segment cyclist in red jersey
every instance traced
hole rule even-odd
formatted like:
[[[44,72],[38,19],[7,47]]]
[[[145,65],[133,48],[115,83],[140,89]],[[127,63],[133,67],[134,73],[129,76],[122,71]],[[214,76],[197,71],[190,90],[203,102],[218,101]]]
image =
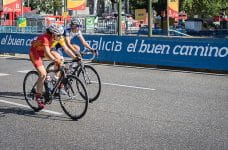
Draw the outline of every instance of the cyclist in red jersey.
[[[51,24],[47,29],[45,33],[37,37],[37,39],[33,41],[29,52],[30,59],[34,66],[38,72],[39,76],[37,83],[37,89],[35,97],[35,99],[38,105],[41,109],[44,108],[44,103],[41,98],[42,96],[43,87],[46,76],[47,73],[42,60],[43,58],[47,58],[57,63],[55,64],[61,65],[63,62],[60,55],[55,51],[51,51],[50,48],[52,44],[53,40],[55,40],[59,38],[60,33],[59,28],[57,24]]]

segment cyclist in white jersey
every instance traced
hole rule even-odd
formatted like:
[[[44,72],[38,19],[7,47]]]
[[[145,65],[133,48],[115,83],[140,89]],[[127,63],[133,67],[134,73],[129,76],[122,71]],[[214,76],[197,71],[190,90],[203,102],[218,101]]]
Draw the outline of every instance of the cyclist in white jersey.
[[[80,29],[82,26],[80,19],[74,17],[71,21],[70,28],[66,29],[64,33],[65,40],[66,44],[68,47],[69,48],[76,54],[80,56],[80,46],[71,43],[71,40],[76,37],[79,38],[79,39],[83,45],[84,46],[88,49],[95,53],[96,53],[96,51],[92,49],[88,43],[86,41],[83,36],[81,31],[80,30]]]

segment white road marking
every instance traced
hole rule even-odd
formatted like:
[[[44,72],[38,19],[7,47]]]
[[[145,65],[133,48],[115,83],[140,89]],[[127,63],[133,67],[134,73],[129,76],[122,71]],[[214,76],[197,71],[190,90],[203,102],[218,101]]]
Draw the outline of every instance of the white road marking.
[[[20,70],[22,71],[18,71],[16,72],[23,73],[27,73],[32,70]]]
[[[132,88],[146,90],[152,90],[153,91],[157,89],[155,89],[143,87],[139,87],[135,86],[124,85],[112,83],[103,83],[101,84],[108,85],[116,86],[125,87]],[[16,71],[22,73],[26,73],[31,70],[23,70],[21,71]],[[94,82],[95,84],[95,81],[91,81]],[[98,83],[97,81],[96,83]]]
[[[125,87],[132,88],[146,90],[152,90],[153,91],[157,89],[155,89],[143,87],[139,87],[135,86],[124,85],[112,83],[103,83],[101,84],[108,85],[116,86]]]
[[[4,58],[4,59],[13,57],[11,56],[6,56],[0,55],[0,58]]]
[[[6,76],[11,74],[0,73],[0,76]]]
[[[11,102],[4,100],[0,100],[1,103],[4,103],[18,106],[26,108],[31,108],[29,106],[17,103]],[[57,115],[63,115],[63,113],[61,113],[49,110],[44,109],[42,110],[41,111],[52,114]]]

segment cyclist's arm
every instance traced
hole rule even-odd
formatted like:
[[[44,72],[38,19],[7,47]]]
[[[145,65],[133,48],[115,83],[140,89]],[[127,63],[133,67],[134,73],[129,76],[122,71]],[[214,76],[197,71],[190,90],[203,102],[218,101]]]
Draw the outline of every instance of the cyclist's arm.
[[[56,59],[51,53],[50,47],[49,46],[45,46],[44,49],[44,50],[46,54],[51,60],[55,61]]]
[[[62,38],[61,36],[61,40],[60,38],[59,43],[64,50],[67,54],[69,56],[73,58],[76,58],[75,53],[74,55],[73,51],[71,51],[67,46],[66,41],[63,36]]]
[[[93,50],[90,46],[86,41],[82,35],[79,35],[78,37],[83,45],[84,46],[88,49],[91,50]]]
[[[76,57],[72,50],[71,50],[65,45],[62,46],[62,47],[69,57],[70,56],[72,58],[76,58]]]
[[[50,40],[48,38],[44,38],[42,42],[43,42],[44,50],[45,53],[48,58],[54,61],[57,59],[51,54],[51,49],[49,48],[51,48],[49,44],[50,44]]]
[[[68,48],[69,48],[73,51],[75,51],[75,49],[71,43],[70,37],[68,36],[65,37],[65,42]]]

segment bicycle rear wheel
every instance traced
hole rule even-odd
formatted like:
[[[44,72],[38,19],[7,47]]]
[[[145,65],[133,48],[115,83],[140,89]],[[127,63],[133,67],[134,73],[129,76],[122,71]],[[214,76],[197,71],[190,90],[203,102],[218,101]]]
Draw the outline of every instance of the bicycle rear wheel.
[[[83,82],[86,87],[88,94],[89,98],[89,102],[93,102],[93,101],[97,100],[98,96],[99,97],[101,90],[101,81],[98,73],[97,72],[92,66],[88,65],[84,65],[84,69],[83,70],[81,66],[77,72],[77,77]]]
[[[35,101],[35,97],[36,89],[37,79],[39,78],[38,73],[37,71],[31,71],[27,73],[24,79],[23,84],[23,91],[25,99],[27,103],[33,110],[37,112],[38,111],[42,109],[40,107],[39,109],[37,102]]]
[[[63,110],[71,119],[76,120],[80,119],[81,118],[86,114],[88,106],[88,97],[86,89],[82,82],[75,76],[71,75],[67,75],[67,76],[64,80],[63,85],[64,83],[64,90],[65,90],[67,94],[61,94],[61,92],[59,92],[60,97],[59,95],[60,104]]]

